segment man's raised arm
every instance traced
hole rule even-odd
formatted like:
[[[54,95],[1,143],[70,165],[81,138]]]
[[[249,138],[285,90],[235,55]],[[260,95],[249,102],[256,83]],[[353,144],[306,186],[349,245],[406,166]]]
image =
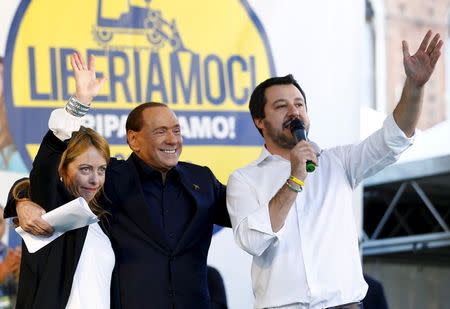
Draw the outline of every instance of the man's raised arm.
[[[430,29],[425,36],[420,46],[414,55],[410,55],[407,41],[402,41],[403,55],[403,61],[406,75],[406,79],[400,100],[393,113],[394,119],[401,130],[409,137],[413,136],[421,112],[423,100],[423,89],[433,72],[436,64],[441,54],[440,50],[443,44],[439,34],[436,34],[430,42],[432,32]]]

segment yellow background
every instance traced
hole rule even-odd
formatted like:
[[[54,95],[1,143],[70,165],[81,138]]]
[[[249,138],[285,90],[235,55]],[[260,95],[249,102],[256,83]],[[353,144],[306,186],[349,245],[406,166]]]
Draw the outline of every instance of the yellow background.
[[[36,84],[38,93],[51,93],[50,48],[75,48],[85,55],[87,49],[101,50],[105,48],[96,41],[93,34],[97,27],[97,0],[40,0],[31,1],[21,22],[17,35],[12,66],[12,78],[14,105],[18,107],[62,107],[65,103],[64,99],[45,101],[31,101],[28,47],[34,47],[36,55],[37,79]],[[233,55],[238,55],[248,60],[251,55],[256,58],[256,85],[270,76],[269,61],[262,38],[240,1],[224,0],[220,1],[198,0],[154,0],[150,2],[151,9],[160,10],[163,18],[169,22],[175,21],[185,47],[200,55],[201,64],[208,55],[213,54],[219,56],[226,71],[226,60]],[[209,166],[220,180],[225,184],[231,171],[252,161],[258,157],[261,147],[247,146],[208,146],[184,146],[181,160]],[[132,61],[133,48],[122,48],[118,46],[150,46],[142,34],[131,32],[127,34],[115,34],[108,48],[120,50],[127,53],[130,63],[130,71],[129,84],[134,98],[134,65]],[[228,92],[224,104],[216,106],[206,101],[204,73],[202,68],[203,105],[181,103],[168,105],[175,110],[194,111],[248,111],[248,105],[238,106],[233,103]],[[126,1],[109,1],[104,1],[103,17],[118,18],[127,7]],[[96,103],[94,106],[113,109],[130,109],[142,102],[126,103],[121,86],[117,88],[117,102]],[[162,63],[169,99],[171,98],[169,62],[170,46],[166,43],[158,52]],[[148,50],[141,50],[141,78],[142,100],[145,100],[145,87],[147,80],[149,54]],[[250,85],[249,73],[236,74],[237,96],[242,96],[242,87]],[[130,151],[124,140],[124,145],[111,145],[112,154],[119,153],[126,158]],[[107,73],[107,57],[97,57],[97,71]],[[33,159],[37,151],[39,145],[29,144],[27,149]],[[68,78],[69,94],[75,91],[73,78]],[[58,79],[58,93],[62,95],[60,71],[57,71]],[[108,81],[100,95],[106,95],[110,93]],[[145,1],[132,1],[132,4],[145,7]],[[120,73],[124,66],[117,62],[116,72]],[[185,61],[189,54],[183,51],[180,55]],[[218,94],[218,88],[211,88],[214,95]],[[183,68],[186,76],[188,66],[186,62]],[[71,69],[69,59],[67,59],[67,69]],[[183,98],[182,94],[178,92],[178,99]],[[58,51],[57,59],[58,67],[60,64]],[[226,77],[226,89],[230,89]],[[152,100],[162,100],[157,96]],[[217,80],[211,83],[217,86]]]
[[[30,83],[26,82],[30,80],[28,55],[28,47],[34,47],[36,55],[37,89],[39,93],[51,93],[50,66],[50,48],[75,48],[85,55],[87,49],[103,50],[104,46],[99,45],[92,35],[96,28],[97,1],[91,0],[41,0],[31,2],[20,25],[15,46],[13,62],[13,84],[21,86],[13,88],[15,107],[59,107],[65,103],[63,99],[56,101],[31,101]],[[256,84],[270,76],[269,64],[263,40],[244,8],[239,1],[173,0],[154,0],[149,3],[152,9],[160,10],[163,18],[170,22],[174,19],[185,47],[200,55],[200,66],[207,55],[214,54],[219,56],[223,63],[226,75],[226,60],[232,55],[239,55],[248,60],[251,55],[256,58]],[[110,44],[110,48],[126,52],[130,61],[129,85],[135,85],[132,56],[133,48],[120,49],[116,46],[150,46],[142,34],[115,34]],[[204,93],[204,73],[201,68],[203,95],[203,105],[178,103],[170,106],[177,110],[221,110],[238,111],[247,110],[246,105],[238,106],[232,102],[228,92],[223,105],[214,105],[207,102]],[[170,101],[170,75],[168,57],[171,49],[167,42],[159,51]],[[102,108],[129,109],[142,102],[126,103],[122,87],[117,88],[117,102],[102,103]],[[141,67],[142,100],[145,100],[145,86],[147,81],[149,50],[141,51]],[[110,5],[115,5],[115,1],[104,1],[104,17],[117,16],[119,11],[127,7],[120,0],[117,5],[120,10],[115,10]],[[250,84],[248,71],[247,73],[236,74],[237,96],[241,96],[243,86]],[[97,60],[97,71],[107,74],[107,57],[99,56]],[[74,79],[68,78],[69,94],[74,92]],[[107,82],[101,94],[107,95],[111,92]],[[117,62],[117,73],[122,72],[123,66]],[[145,1],[133,1],[134,5],[140,3],[145,8]],[[162,98],[157,95],[151,99],[158,101]],[[216,95],[218,91],[216,86],[211,92]],[[70,62],[67,58],[67,69],[70,69]],[[189,68],[184,66],[185,77]],[[58,69],[58,82],[60,85],[60,73]],[[230,89],[226,78],[226,89]],[[212,85],[217,85],[217,81],[212,81]],[[59,52],[57,58],[59,68]],[[133,95],[134,87],[130,87]],[[178,98],[182,97],[179,91]]]

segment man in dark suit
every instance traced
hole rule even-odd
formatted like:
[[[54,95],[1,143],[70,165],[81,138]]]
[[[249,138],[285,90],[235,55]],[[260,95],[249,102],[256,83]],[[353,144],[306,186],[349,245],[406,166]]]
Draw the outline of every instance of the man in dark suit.
[[[209,308],[210,304],[207,282],[207,255],[211,240],[214,223],[231,227],[225,201],[225,188],[215,177],[209,168],[178,161],[182,148],[182,140],[179,123],[174,113],[163,103],[143,103],[130,112],[126,126],[128,143],[133,152],[127,161],[112,159],[107,170],[104,189],[107,197],[101,204],[107,205],[112,215],[111,224],[111,240],[116,256],[116,265],[112,286],[112,308],[140,308]],[[77,129],[83,112],[101,88],[104,79],[96,79],[93,58],[88,68],[78,53],[71,56],[77,85],[76,96],[66,108],[53,111],[48,124],[58,138],[63,139]],[[29,201],[17,203],[17,210],[22,228],[34,234],[47,235],[52,234],[52,228],[40,217],[44,211],[37,205]],[[14,215],[15,208],[11,207],[12,211],[7,216]]]
[[[113,245],[115,249],[119,279],[121,301],[124,308],[142,308],[144,301],[149,301],[148,295],[152,295],[151,300],[153,308],[209,308],[206,260],[214,223],[229,226],[229,219],[225,205],[225,187],[220,184],[208,168],[178,161],[182,146],[179,124],[173,112],[163,104],[155,103],[144,103],[130,113],[127,123],[128,142],[133,152],[127,161],[113,161],[107,172],[105,187],[106,195],[111,201],[113,218],[111,231]]]

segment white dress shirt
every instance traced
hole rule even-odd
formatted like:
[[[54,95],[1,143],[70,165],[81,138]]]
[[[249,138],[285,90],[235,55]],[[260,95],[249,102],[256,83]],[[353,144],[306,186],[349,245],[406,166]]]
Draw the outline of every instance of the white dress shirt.
[[[363,277],[358,245],[358,237],[352,205],[352,191],[363,179],[374,174],[397,160],[398,156],[412,144],[413,138],[407,138],[390,114],[386,119],[382,128],[358,144],[336,147],[322,151],[316,171],[308,175],[302,192],[298,193],[296,200],[289,212],[284,225],[279,232],[274,233],[271,227],[268,206],[271,199],[285,183],[290,174],[290,162],[278,155],[272,155],[265,147],[258,159],[248,165],[233,172],[229,179],[227,190],[227,204],[236,241],[240,247],[253,256],[251,275],[256,308],[266,308],[293,305],[293,308],[325,308],[359,301],[363,299],[368,289]]]
[[[110,241],[101,228],[98,223],[89,225],[87,234],[73,280],[70,294],[66,309],[82,309],[87,308],[106,309],[110,309],[110,295],[111,277],[115,262],[115,256]]]

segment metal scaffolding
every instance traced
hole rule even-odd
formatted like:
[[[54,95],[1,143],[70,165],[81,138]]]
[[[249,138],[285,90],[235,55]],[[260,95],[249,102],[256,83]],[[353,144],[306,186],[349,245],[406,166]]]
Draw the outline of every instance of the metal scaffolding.
[[[364,185],[364,235],[361,246],[364,256],[413,251],[416,252],[439,248],[450,248],[450,155],[440,157],[394,165],[388,168],[367,180]]]

